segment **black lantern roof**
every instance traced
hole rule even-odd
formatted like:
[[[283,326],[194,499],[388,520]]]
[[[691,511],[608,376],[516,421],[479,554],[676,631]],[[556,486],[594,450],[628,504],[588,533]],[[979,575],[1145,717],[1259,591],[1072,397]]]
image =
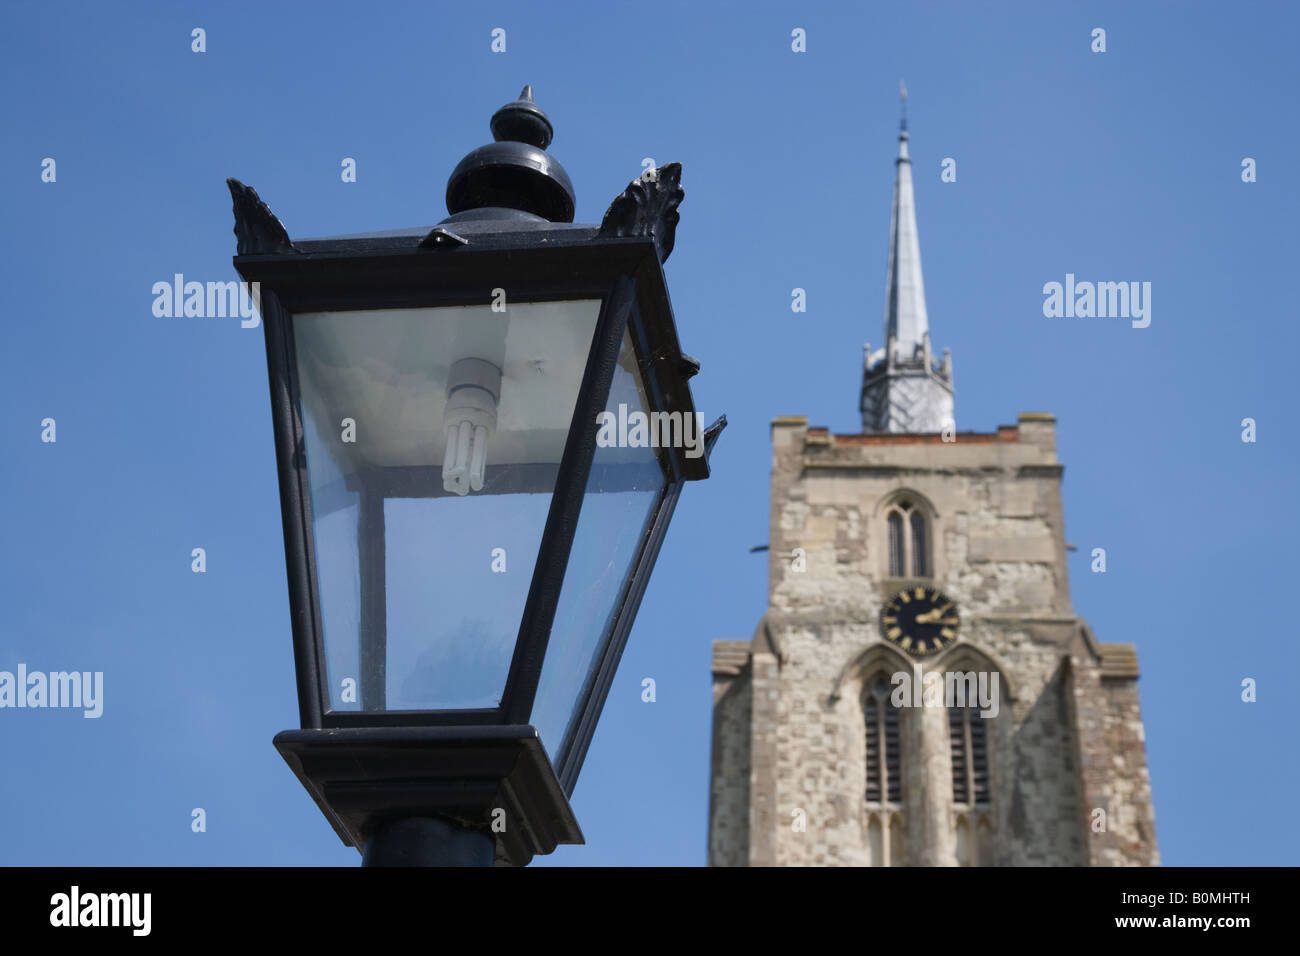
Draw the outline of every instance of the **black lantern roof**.
[[[451,173],[445,195],[449,215],[433,228],[421,227],[290,241],[287,231],[253,189],[234,179],[227,180],[234,202],[239,255],[280,255],[294,253],[317,255],[371,254],[464,245],[505,247],[534,243],[581,243],[610,238],[648,238],[654,241],[661,264],[671,253],[679,215],[676,210],[685,195],[680,185],[681,165],[675,162],[646,172],[612,203],[599,226],[573,223],[575,201],[572,183],[560,162],[545,151],[553,137],[553,127],[545,113],[534,103],[532,86],[525,86],[517,100],[498,109],[490,124],[496,141],[469,152]]]

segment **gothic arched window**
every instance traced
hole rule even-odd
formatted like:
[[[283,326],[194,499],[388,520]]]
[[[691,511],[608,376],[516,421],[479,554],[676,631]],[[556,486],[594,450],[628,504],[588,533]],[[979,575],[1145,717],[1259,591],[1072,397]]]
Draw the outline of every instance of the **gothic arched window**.
[[[882,673],[868,682],[863,701],[866,747],[866,802],[868,810],[867,837],[871,866],[903,865],[905,861],[903,839],[901,746],[898,708],[890,701],[890,687]]]
[[[892,505],[887,516],[889,540],[889,576],[902,577],[909,575],[916,577],[928,577],[931,573],[927,541],[927,524],[924,512],[908,499],[904,498]]]
[[[889,540],[889,575],[900,578],[904,573],[904,527],[901,513],[897,510],[891,510],[888,516]]]
[[[925,518],[919,510],[913,509],[910,515],[912,553],[912,572],[914,576],[923,577],[929,574],[926,547],[926,539]]]

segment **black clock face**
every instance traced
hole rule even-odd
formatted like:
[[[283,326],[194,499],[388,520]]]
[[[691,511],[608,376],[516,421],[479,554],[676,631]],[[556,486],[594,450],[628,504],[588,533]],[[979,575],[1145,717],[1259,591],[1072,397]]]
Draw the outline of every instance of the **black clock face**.
[[[918,585],[900,591],[881,610],[881,630],[886,640],[915,657],[931,656],[949,646],[956,640],[959,624],[959,619],[955,603],[938,590]]]

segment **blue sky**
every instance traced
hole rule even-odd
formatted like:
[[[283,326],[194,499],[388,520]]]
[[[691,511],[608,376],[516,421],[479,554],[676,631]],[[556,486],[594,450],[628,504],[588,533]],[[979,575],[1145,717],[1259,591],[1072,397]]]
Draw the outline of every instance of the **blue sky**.
[[[586,841],[540,864],[703,864],[706,844],[712,639],[748,638],[766,605],[765,557],[747,551],[767,539],[769,420],[794,413],[839,432],[856,432],[862,342],[880,345],[899,77],[907,78],[921,248],[934,344],[953,349],[958,428],[988,431],[1030,409],[1057,415],[1074,605],[1103,641],[1136,643],[1161,859],[1167,864],[1296,864],[1300,845],[1288,798],[1298,785],[1294,678],[1300,667],[1291,603],[1297,559],[1294,274],[1297,250],[1295,9],[1279,4],[850,4],[661,2],[569,4],[6,4],[0,16],[0,72],[6,90],[0,212],[10,309],[0,328],[0,601],[0,668],[103,670],[104,716],[92,721],[73,711],[0,710],[0,864],[356,865],[270,744],[298,721],[262,331],[229,319],[155,318],[150,287],[178,272],[201,281],[234,279],[229,175],[255,186],[296,238],[433,224],[443,217],[446,177],[463,154],[489,140],[488,117],[528,82],[557,129],[552,148],[575,182],[579,221],[595,222],[647,159],[682,162],[685,199],[668,275],[683,348],[703,362],[693,393],[706,418],[728,413],[709,481],[686,488],[574,795]],[[1152,324],[1042,317],[1042,288],[1065,277],[1152,282]],[[1107,574],[1088,573],[1091,548],[1107,548]],[[1107,53],[1089,52],[1092,28],[1107,30]],[[942,158],[957,159],[957,182],[939,182]],[[342,158],[357,159],[358,182],[340,182]],[[790,312],[792,288],[807,289],[808,312]],[[190,572],[193,547],[207,549],[207,573]],[[192,28],[207,30],[207,53],[190,52]],[[1240,701],[1242,678],[1258,681],[1258,702]],[[1258,182],[1241,182],[1242,158],[1257,160]],[[1258,442],[1241,442],[1242,418],[1257,420]],[[641,678],[656,679],[657,702],[641,702]],[[57,444],[40,442],[45,417],[57,420]],[[790,51],[793,28],[807,30],[807,53]],[[194,807],[207,811],[207,833],[190,832]],[[507,30],[506,53],[489,50],[494,27]],[[43,158],[57,160],[57,182],[41,182]]]

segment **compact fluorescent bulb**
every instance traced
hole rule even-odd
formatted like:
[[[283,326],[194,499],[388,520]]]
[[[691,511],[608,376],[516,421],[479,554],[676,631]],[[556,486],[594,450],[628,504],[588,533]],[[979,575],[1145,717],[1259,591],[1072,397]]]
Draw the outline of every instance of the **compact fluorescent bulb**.
[[[455,361],[450,370],[444,425],[446,444],[442,474],[446,492],[464,496],[471,490],[478,491],[483,487],[488,443],[497,425],[497,408],[501,384],[501,370],[492,363],[474,357]]]

